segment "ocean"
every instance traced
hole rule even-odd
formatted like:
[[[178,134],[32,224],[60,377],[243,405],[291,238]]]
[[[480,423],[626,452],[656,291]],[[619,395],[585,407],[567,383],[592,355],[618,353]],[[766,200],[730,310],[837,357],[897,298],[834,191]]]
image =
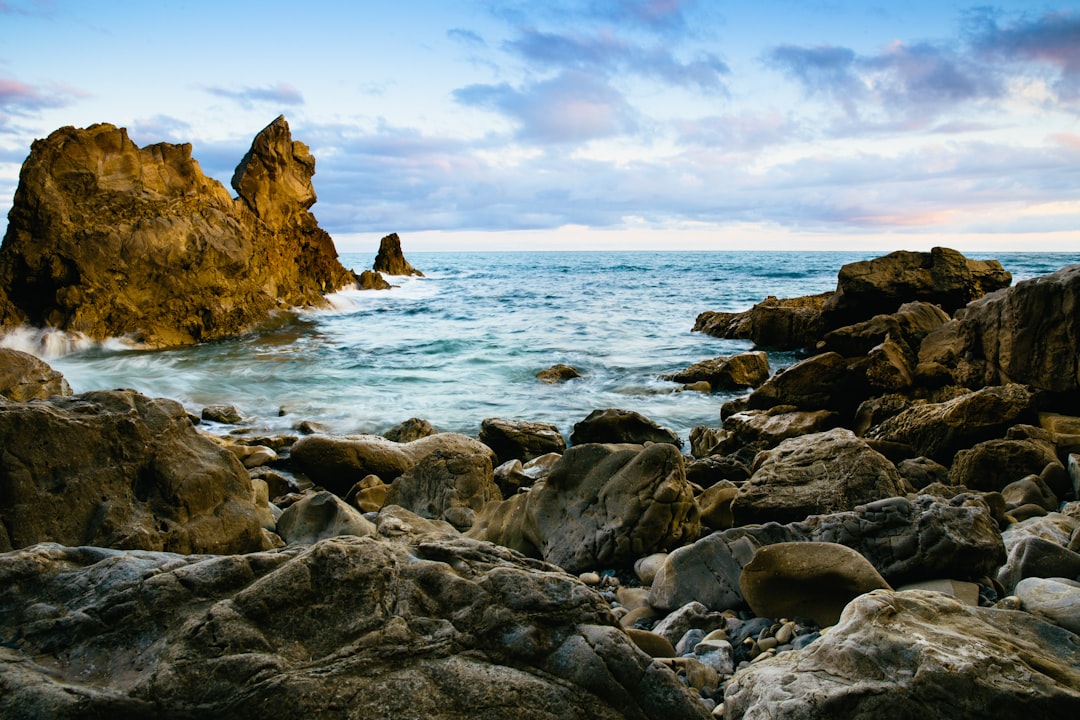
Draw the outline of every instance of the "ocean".
[[[231,340],[169,350],[137,350],[113,341],[60,354],[72,344],[51,342],[44,352],[38,338],[9,336],[4,344],[34,351],[65,375],[75,392],[129,387],[151,396],[177,399],[196,415],[209,404],[234,404],[255,432],[291,432],[303,420],[319,422],[334,434],[381,433],[409,417],[425,418],[440,430],[477,435],[482,419],[494,417],[555,423],[568,439],[574,425],[595,409],[618,408],[636,411],[676,431],[684,440],[695,425],[720,425],[720,406],[738,394],[685,392],[658,377],[701,360],[748,350],[750,342],[718,339],[690,331],[699,312],[707,310],[742,311],[769,295],[789,297],[835,289],[838,269],[845,263],[876,257],[883,253],[827,252],[589,252],[409,253],[405,257],[426,276],[389,278],[398,287],[389,291],[344,292],[333,296],[332,308],[282,313],[252,333]],[[969,258],[998,258],[1017,282],[1080,262],[1080,254],[1031,253],[989,254],[968,253]],[[557,363],[573,365],[583,377],[553,386],[536,380],[535,373]],[[342,254],[341,261],[358,272],[371,266],[375,255]],[[798,360],[794,352],[769,352],[774,371]]]

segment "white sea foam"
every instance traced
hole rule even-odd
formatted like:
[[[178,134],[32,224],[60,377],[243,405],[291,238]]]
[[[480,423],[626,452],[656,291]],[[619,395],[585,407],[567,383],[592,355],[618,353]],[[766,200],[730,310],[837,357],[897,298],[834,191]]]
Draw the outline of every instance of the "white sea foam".
[[[62,357],[72,353],[93,348],[101,348],[114,351],[142,349],[146,347],[127,338],[110,338],[103,341],[96,341],[82,333],[63,331],[51,328],[40,328],[28,326],[18,326],[0,337],[0,347],[18,350],[45,359]]]

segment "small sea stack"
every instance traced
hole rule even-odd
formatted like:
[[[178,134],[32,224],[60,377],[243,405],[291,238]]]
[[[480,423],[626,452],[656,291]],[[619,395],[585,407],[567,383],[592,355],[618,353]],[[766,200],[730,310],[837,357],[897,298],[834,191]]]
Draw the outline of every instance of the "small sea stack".
[[[425,276],[422,272],[414,268],[405,258],[402,252],[400,239],[396,232],[381,238],[380,247],[373,265],[373,271],[398,276]]]

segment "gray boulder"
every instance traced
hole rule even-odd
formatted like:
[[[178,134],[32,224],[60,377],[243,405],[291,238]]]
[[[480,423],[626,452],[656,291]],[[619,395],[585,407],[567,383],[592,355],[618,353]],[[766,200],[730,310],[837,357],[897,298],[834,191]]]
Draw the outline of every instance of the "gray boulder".
[[[497,457],[499,465],[511,460],[519,460],[524,463],[550,453],[563,453],[566,448],[566,442],[555,424],[530,421],[519,421],[497,418],[489,418],[482,421],[479,436],[479,440],[490,447]]]
[[[591,443],[630,443],[634,444],[655,443],[668,443],[680,448],[683,442],[673,430],[661,426],[637,412],[619,409],[599,409],[593,411],[583,420],[575,424],[570,438],[571,444],[576,445]]]
[[[394,480],[385,498],[385,504],[400,506],[422,517],[447,521],[459,530],[465,530],[472,526],[476,513],[489,502],[502,500],[501,492],[495,482],[489,454],[451,450],[435,450]]]
[[[278,520],[276,528],[277,534],[289,544],[311,544],[323,539],[343,535],[366,536],[375,534],[375,525],[363,517],[359,511],[328,491],[321,491],[307,495],[287,508]]]

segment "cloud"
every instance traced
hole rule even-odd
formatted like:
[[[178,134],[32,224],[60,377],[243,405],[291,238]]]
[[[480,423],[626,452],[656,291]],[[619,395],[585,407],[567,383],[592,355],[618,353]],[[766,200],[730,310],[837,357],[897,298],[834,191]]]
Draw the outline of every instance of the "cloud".
[[[534,19],[542,19],[572,27],[599,21],[611,26],[658,35],[671,36],[693,32],[693,12],[701,4],[695,0],[551,0],[541,4],[527,0],[499,0],[488,4],[491,13],[514,25],[530,24]]]
[[[244,87],[237,89],[231,89],[212,86],[205,87],[204,90],[210,94],[232,100],[236,102],[245,108],[251,108],[257,103],[267,103],[277,105],[300,105],[304,104],[303,96],[298,89],[288,83],[280,82],[274,85],[259,87]]]
[[[505,114],[516,121],[520,128],[519,139],[551,143],[581,142],[633,132],[637,126],[636,114],[624,97],[601,78],[576,70],[566,70],[552,78],[528,84],[519,89],[505,83],[497,85],[475,84],[454,91],[454,98],[464,105],[489,109]]]
[[[75,98],[85,97],[85,93],[75,89],[54,85],[47,89],[32,86],[12,78],[0,77],[0,110],[13,115],[25,115],[35,113],[44,109],[63,107],[71,104]]]
[[[856,112],[856,103],[866,95],[867,88],[858,75],[855,52],[848,48],[833,46],[802,47],[786,44],[774,48],[766,54],[766,62],[800,83],[808,94],[822,93],[839,102],[849,114]]]
[[[975,12],[969,19],[969,39],[976,52],[984,57],[1003,62],[1049,66],[1060,74],[1054,86],[1062,100],[1080,100],[1080,15],[1068,11],[1047,13],[1038,17],[1026,16],[1002,26],[990,11]]]
[[[594,69],[607,74],[632,74],[659,79],[667,83],[686,87],[695,86],[703,90],[716,90],[724,88],[723,76],[730,74],[730,68],[715,54],[702,52],[688,62],[681,61],[664,45],[644,46],[629,42],[608,31],[589,36],[575,33],[551,33],[528,27],[520,29],[518,37],[504,44],[504,48],[530,62],[547,67]]]
[[[477,33],[468,29],[458,28],[452,28],[446,32],[447,37],[470,47],[477,48],[481,48],[486,46],[485,40]]]
[[[139,146],[161,142],[184,143],[191,141],[192,129],[191,124],[185,121],[171,116],[159,114],[148,118],[137,119],[128,124],[129,137]]]

